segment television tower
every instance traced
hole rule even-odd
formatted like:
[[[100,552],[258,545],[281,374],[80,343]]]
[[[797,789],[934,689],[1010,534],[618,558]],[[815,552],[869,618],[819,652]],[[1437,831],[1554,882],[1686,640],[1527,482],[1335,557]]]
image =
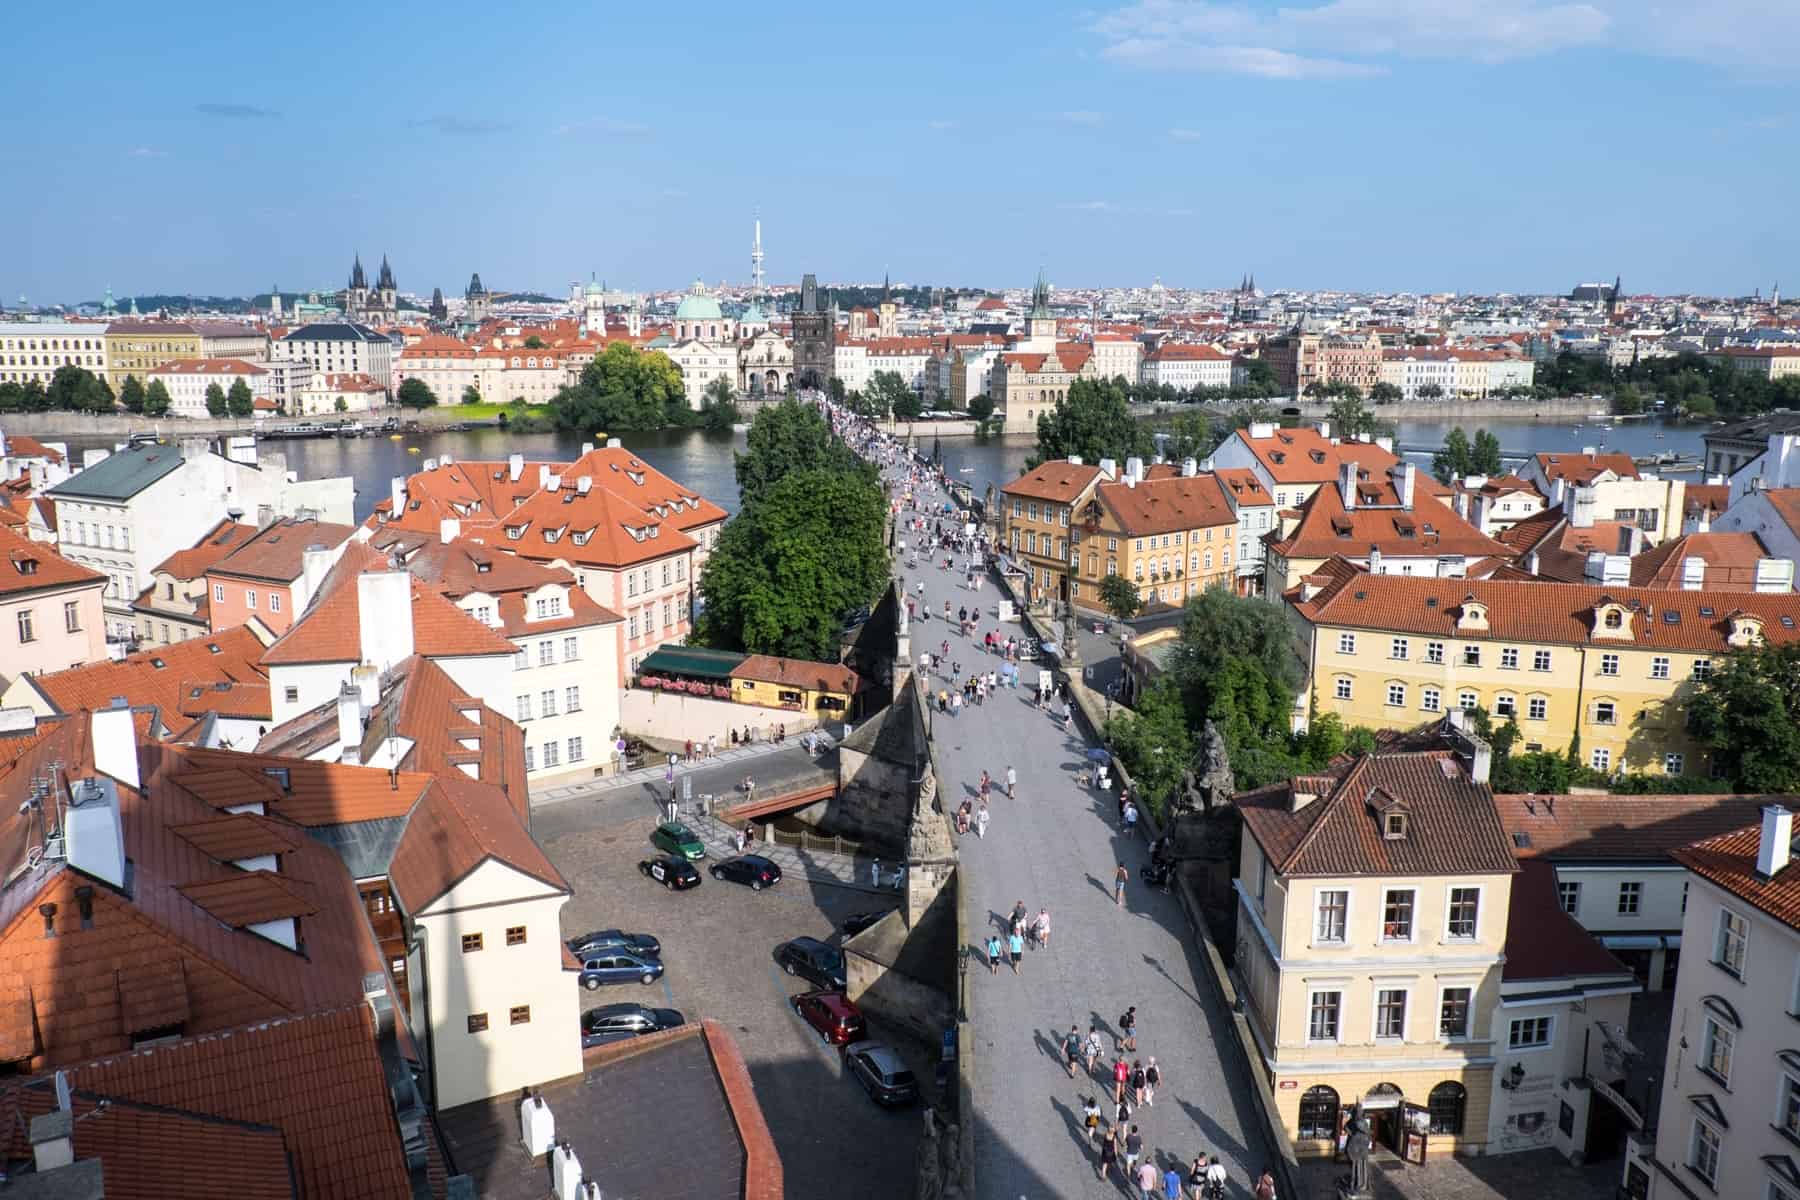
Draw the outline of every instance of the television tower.
[[[752,298],[761,298],[764,288],[764,252],[762,248],[760,229],[760,219],[755,219],[753,245],[751,256],[752,272]]]

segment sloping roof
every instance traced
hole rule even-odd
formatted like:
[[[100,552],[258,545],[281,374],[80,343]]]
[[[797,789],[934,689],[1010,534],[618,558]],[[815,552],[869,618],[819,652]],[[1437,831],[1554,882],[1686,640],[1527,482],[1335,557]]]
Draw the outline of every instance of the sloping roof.
[[[772,683],[810,690],[852,694],[857,690],[858,678],[855,672],[841,664],[816,662],[765,655],[751,655],[729,672],[732,678]]]
[[[1548,861],[1534,860],[1523,863],[1510,889],[1502,980],[1507,982],[1615,975],[1629,983],[1633,973],[1562,909],[1557,896],[1555,870]]]
[[[369,537],[369,545],[384,549],[392,545],[400,545],[407,571],[457,602],[477,591],[495,597],[499,627],[508,637],[542,634],[624,622],[625,617],[597,603],[577,585],[574,573],[563,567],[553,567],[500,550],[476,536],[464,536],[447,543],[408,531],[382,528]],[[539,617],[527,612],[527,593],[553,583],[566,587],[565,608],[561,616]]]
[[[1453,555],[1475,558],[1508,556],[1509,548],[1478,531],[1451,508],[1416,485],[1411,510],[1401,508],[1393,482],[1383,479],[1357,482],[1358,504],[1346,511],[1339,486],[1322,485],[1302,504],[1300,521],[1287,536],[1268,540],[1270,548],[1290,558],[1326,558],[1336,555],[1363,557],[1376,547],[1383,555],[1395,557]]]
[[[1487,787],[1473,782],[1450,751],[1439,750],[1341,757],[1323,771],[1237,795],[1233,802],[1277,873],[1287,876],[1509,874],[1517,869]],[[1384,838],[1378,812],[1392,802],[1406,808],[1409,830],[1403,839]],[[1292,812],[1295,792],[1318,797]]]
[[[253,813],[224,814],[208,819],[168,827],[170,833],[187,841],[202,853],[222,862],[231,862],[269,855],[279,856],[297,849],[299,834],[281,823]]]
[[[1534,455],[1534,461],[1540,473],[1548,480],[1563,479],[1574,485],[1586,485],[1608,470],[1620,479],[1634,479],[1638,477],[1638,470],[1632,456],[1626,453],[1565,453],[1540,452]]]
[[[657,648],[642,660],[638,670],[723,679],[732,677],[749,657],[737,652],[694,647],[665,645]]]
[[[1755,823],[1763,805],[1781,798],[1719,794],[1618,796],[1499,794],[1494,799],[1499,817],[1519,857],[1540,857],[1555,861],[1666,862],[1677,848]]]
[[[1272,495],[1263,486],[1259,478],[1251,468],[1218,468],[1212,472],[1226,492],[1230,500],[1240,507],[1272,506],[1274,502]]]
[[[235,521],[228,517],[223,519],[190,547],[175,552],[153,569],[154,573],[166,573],[180,580],[194,580],[200,578],[211,566],[258,532],[256,526]]]
[[[1323,437],[1313,428],[1277,429],[1269,437],[1255,438],[1248,429],[1237,429],[1234,435],[1259,461],[1272,479],[1281,484],[1306,483],[1326,483],[1337,479],[1340,459],[1340,447]],[[1374,455],[1356,459],[1374,472],[1399,461],[1394,455],[1369,444]]]
[[[138,652],[122,660],[95,663],[30,678],[33,685],[59,713],[108,708],[115,697],[124,697],[131,706],[155,705],[172,719],[190,699],[188,694],[193,686],[209,687],[216,682],[263,684],[268,681],[259,664],[265,647],[250,626],[239,626],[205,637]]]
[[[183,767],[177,783],[214,809],[249,803],[264,803],[273,816],[306,828],[406,816],[432,780],[431,775],[405,770],[391,773],[385,769],[297,759],[266,754],[188,747],[182,751]]]
[[[485,785],[450,772],[434,780],[413,810],[389,869],[389,882],[407,911],[418,913],[453,887],[483,862],[492,859],[534,878],[556,891],[569,892],[569,885],[510,807],[492,804],[493,790]]]
[[[1772,877],[1764,878],[1756,870],[1761,833],[1760,821],[1745,828],[1715,836],[1673,852],[1674,859],[1689,870],[1792,928],[1800,929],[1800,863],[1791,862]],[[1798,807],[1792,799],[1784,799],[1783,804],[1790,809]]]
[[[1001,490],[1005,495],[1065,504],[1073,503],[1101,474],[1098,465],[1070,463],[1064,460],[1054,460],[1043,463],[1005,485]]]
[[[167,361],[147,371],[146,376],[153,377],[163,375],[186,375],[206,377],[241,377],[246,379],[268,374],[268,369],[243,359],[233,358],[188,358]]]
[[[311,916],[318,911],[307,889],[273,871],[258,870],[182,885],[176,890],[222,923],[234,929],[285,918]]]
[[[1124,535],[1133,537],[1209,527],[1236,525],[1236,516],[1219,481],[1209,474],[1151,479],[1129,486],[1121,482],[1099,484],[1094,497],[1114,515]]]
[[[281,340],[293,342],[308,341],[350,341],[373,343],[389,341],[385,336],[364,325],[348,322],[317,322],[298,327],[286,334]]]
[[[0,525],[0,599],[16,599],[41,591],[86,585],[103,586],[107,576],[68,560],[50,546],[33,542],[8,525]]]
[[[355,527],[316,520],[289,517],[277,521],[261,529],[214,563],[209,572],[234,578],[244,578],[290,584],[301,576],[304,554],[307,548],[315,545],[328,549],[341,545],[355,533]]]
[[[1687,534],[1663,543],[1633,558],[1631,565],[1631,584],[1638,587],[1682,587],[1688,557],[1698,557],[1705,563],[1704,590],[1709,592],[1728,591],[1755,592],[1757,563],[1770,556],[1754,532],[1709,532]]]
[[[262,654],[264,666],[327,662],[354,662],[361,661],[360,588],[356,580],[365,573],[378,573],[386,568],[380,554],[361,543],[352,542],[320,586],[304,615]],[[510,655],[517,650],[503,635],[485,625],[418,579],[409,579],[414,652],[429,657]]]
[[[1597,520],[1586,526],[1575,526],[1561,508],[1547,508],[1496,534],[1497,540],[1514,551],[1518,567],[1525,568],[1529,555],[1536,554],[1536,578],[1579,584],[1586,578],[1587,555],[1596,552],[1608,555],[1620,554],[1634,536],[1634,526],[1615,520]]]
[[[47,490],[46,495],[57,498],[88,498],[118,502],[128,500],[179,468],[184,460],[180,445],[153,443],[140,443],[111,454],[100,462],[79,471]]]

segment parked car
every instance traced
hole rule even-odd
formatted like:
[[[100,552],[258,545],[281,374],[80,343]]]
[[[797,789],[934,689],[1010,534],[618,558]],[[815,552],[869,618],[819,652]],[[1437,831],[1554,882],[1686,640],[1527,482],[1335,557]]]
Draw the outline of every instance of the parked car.
[[[793,996],[789,1002],[797,1015],[817,1032],[826,1044],[840,1046],[861,1040],[866,1031],[866,1022],[858,1009],[841,991],[821,990]]]
[[[872,1041],[859,1041],[846,1046],[844,1052],[846,1065],[850,1073],[863,1087],[875,1102],[886,1107],[900,1107],[915,1103],[920,1096],[916,1078],[893,1048],[883,1043]]]
[[[847,938],[854,937],[886,917],[891,910],[872,910],[852,914],[845,918],[840,927],[843,936]]]
[[[813,937],[799,937],[782,944],[776,951],[776,961],[791,975],[797,975],[822,988],[844,989],[846,982],[843,955],[838,949]]]
[[[713,878],[747,885],[756,891],[780,882],[782,875],[780,866],[764,856],[745,854],[715,864],[709,869]]]
[[[678,1010],[647,1007],[636,1003],[627,1002],[600,1006],[581,1013],[582,1048],[587,1048],[678,1027],[685,1024],[685,1017]]]
[[[658,957],[640,954],[619,947],[600,953],[583,961],[580,979],[582,987],[592,990],[606,984],[623,983],[635,980],[647,985],[664,975],[664,965]]]
[[[700,839],[684,824],[678,821],[668,821],[660,824],[652,834],[650,840],[658,848],[674,856],[696,861],[705,858],[705,848]]]
[[[673,890],[683,890],[698,886],[701,881],[700,873],[685,859],[665,855],[657,858],[642,860],[638,863],[639,872]]]
[[[572,954],[582,959],[592,956],[600,951],[618,947],[644,954],[659,956],[661,949],[659,939],[647,934],[630,933],[617,929],[607,929],[590,932],[568,940],[567,944]]]

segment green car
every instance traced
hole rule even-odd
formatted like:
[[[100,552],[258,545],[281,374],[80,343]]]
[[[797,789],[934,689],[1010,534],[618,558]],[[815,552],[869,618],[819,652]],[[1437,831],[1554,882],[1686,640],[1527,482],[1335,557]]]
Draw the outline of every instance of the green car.
[[[679,821],[670,821],[660,824],[652,834],[650,840],[657,847],[673,855],[693,861],[705,858],[705,849],[699,838],[689,828]]]

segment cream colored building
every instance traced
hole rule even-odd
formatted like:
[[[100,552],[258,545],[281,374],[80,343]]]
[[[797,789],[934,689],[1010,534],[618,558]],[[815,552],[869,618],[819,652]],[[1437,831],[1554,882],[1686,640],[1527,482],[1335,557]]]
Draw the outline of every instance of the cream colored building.
[[[175,359],[151,370],[142,381],[147,388],[151,382],[161,381],[170,396],[169,416],[204,420],[211,415],[206,407],[206,390],[215,383],[222,392],[229,392],[236,381],[243,380],[250,390],[253,399],[270,400],[270,372],[260,365],[238,358]]]
[[[661,349],[681,373],[687,402],[691,410],[698,411],[703,407],[707,388],[722,378],[735,391],[738,385],[739,371],[737,348],[734,343],[716,343],[688,340]]]
[[[1100,378],[1109,380],[1119,378],[1129,381],[1138,379],[1140,366],[1144,358],[1144,346],[1137,339],[1121,334],[1097,333],[1092,340],[1094,373]],[[1226,385],[1229,385],[1229,360],[1227,360]]]
[[[384,408],[388,399],[386,389],[377,381],[363,374],[343,374],[314,371],[308,381],[295,393],[294,416],[328,416],[338,413],[359,413]]]
[[[0,382],[24,383],[35,380],[47,387],[59,367],[71,364],[106,379],[106,324],[90,322],[8,322],[0,323]]]

